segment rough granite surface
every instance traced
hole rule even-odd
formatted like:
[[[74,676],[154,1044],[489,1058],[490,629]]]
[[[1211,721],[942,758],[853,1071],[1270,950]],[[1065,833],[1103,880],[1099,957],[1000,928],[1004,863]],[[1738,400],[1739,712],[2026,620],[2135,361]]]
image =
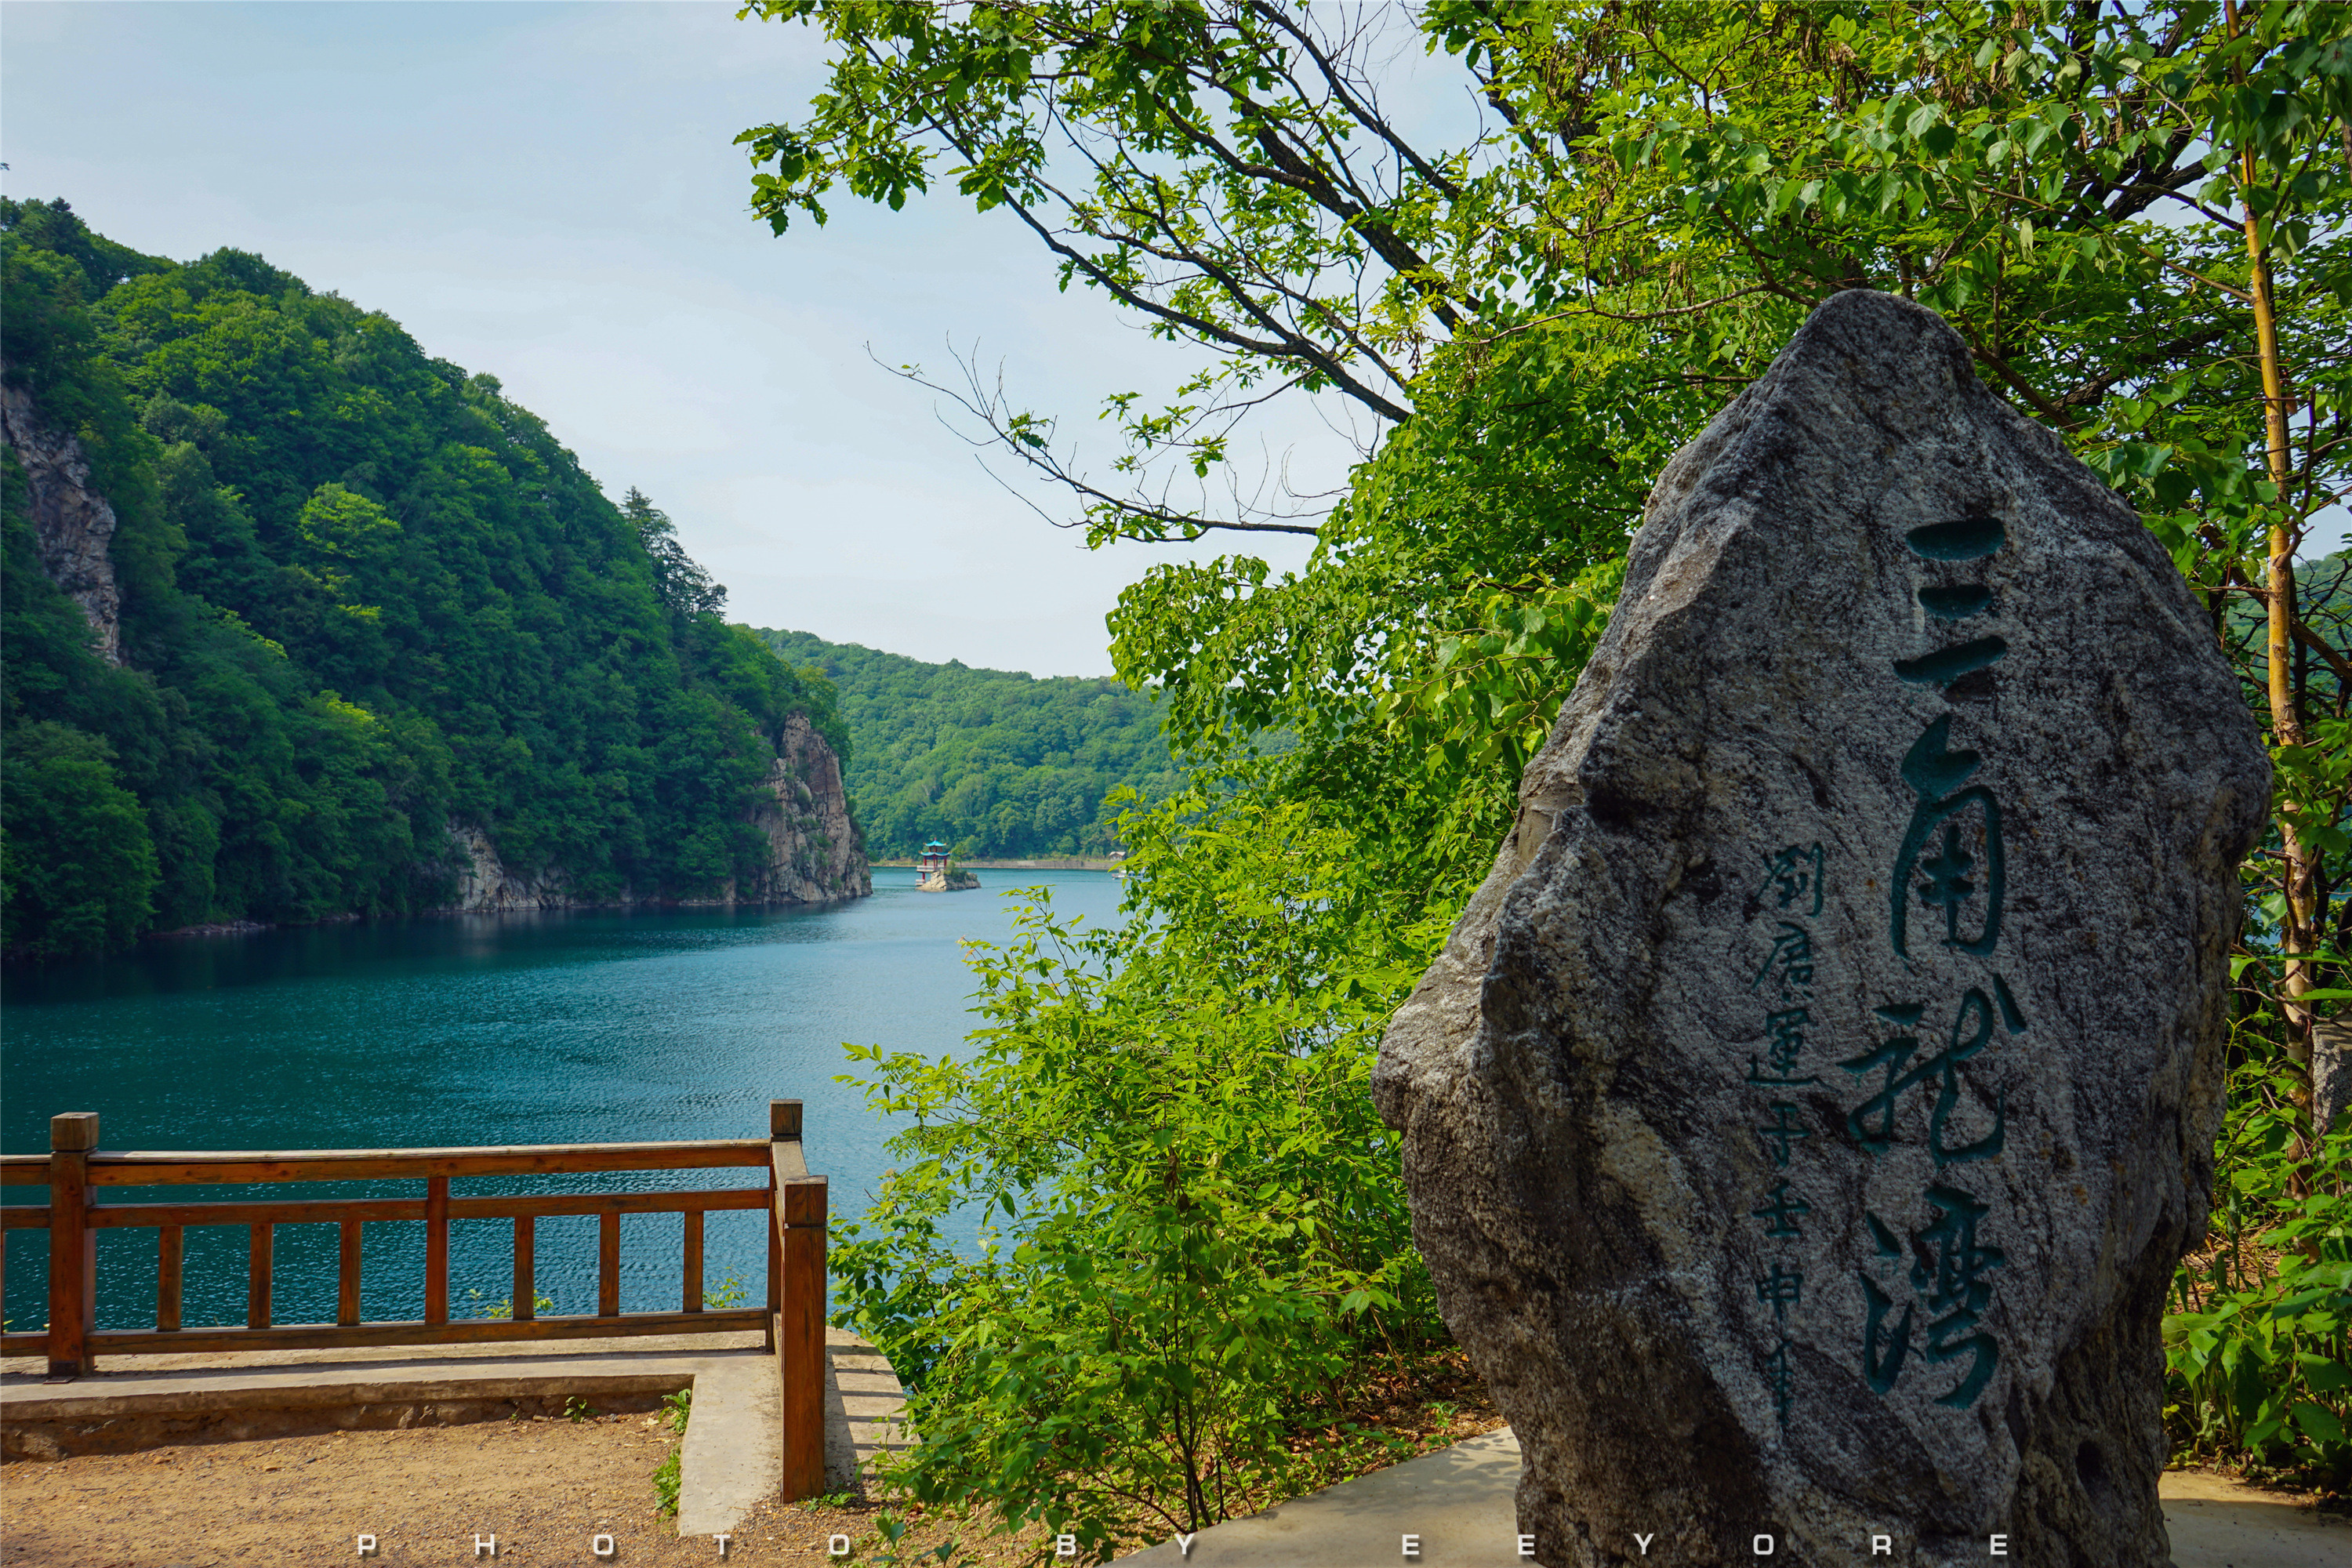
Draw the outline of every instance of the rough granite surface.
[[[769,843],[769,870],[757,885],[730,890],[737,902],[812,903],[871,894],[871,877],[859,832],[853,822],[838,755],[804,716],[796,713],[785,720],[778,760],[772,764],[766,792],[751,816]]]
[[[110,502],[90,487],[90,465],[76,436],[43,422],[26,388],[0,385],[0,441],[15,451],[26,472],[28,506],[42,568],[58,588],[79,605],[91,625],[94,648],[109,664],[120,664],[120,595],[110,560],[110,543],[118,521]]]
[[[1783,1562],[1983,1564],[2000,1533],[2011,1562],[2053,1565],[2162,1564],[2159,1316],[2175,1258],[2202,1234],[2220,1108],[2222,1008],[2242,858],[2262,823],[2269,764],[2205,615],[2136,516],[2047,434],[1977,382],[1963,342],[1931,310],[1856,290],[1827,300],[1762,376],[1669,464],[1649,500],[1613,621],[1522,784],[1519,820],[1439,959],[1391,1025],[1373,1083],[1381,1113],[1402,1131],[1415,1230],[1445,1311],[1524,1444],[1518,1516],[1543,1564],[1750,1563],[1768,1532]]]

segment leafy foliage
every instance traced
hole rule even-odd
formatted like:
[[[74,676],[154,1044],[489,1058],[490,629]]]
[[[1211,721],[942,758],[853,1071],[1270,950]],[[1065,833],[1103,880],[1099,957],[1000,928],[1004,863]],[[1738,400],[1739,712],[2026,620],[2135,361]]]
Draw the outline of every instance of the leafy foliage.
[[[674,522],[634,486],[625,498],[622,508],[653,565],[655,595],[674,615],[688,617],[717,614],[723,606],[727,590],[710,579],[708,573],[689,557],[677,540]]]
[[[682,1442],[671,1447],[650,1479],[656,1496],[656,1512],[665,1517],[674,1517],[677,1511],[682,1484]],[[658,1422],[673,1436],[682,1439],[690,1419],[692,1391],[689,1387],[663,1397]]]
[[[4,799],[5,862],[0,868],[6,896],[5,938],[8,944],[44,955],[121,944],[131,937],[150,913],[159,868],[152,839],[137,801],[119,782],[104,741],[52,721],[23,725],[9,736],[11,783]]]
[[[947,842],[956,856],[983,858],[1104,854],[1118,842],[1105,802],[1118,789],[1154,801],[1170,795],[1180,780],[1160,731],[1159,705],[1109,679],[1049,678],[924,662],[854,645],[832,644],[803,633],[767,630],[755,633],[784,662],[833,687],[847,740],[847,783],[860,810],[869,854],[878,858],[916,857],[929,839]]]
[[[674,1517],[677,1510],[682,1484],[682,1446],[671,1449],[651,1475],[651,1483],[655,1493],[656,1512],[663,1517]]]
[[[97,657],[83,614],[42,573],[21,466],[7,469],[0,710],[7,749],[7,946],[31,954],[102,951],[148,929],[245,917],[283,921],[417,909],[448,896],[452,823],[482,827],[512,869],[562,868],[587,898],[688,895],[751,868],[762,847],[742,816],[793,712],[833,728],[826,697],[715,614],[723,594],[677,547],[667,520],[634,490],[625,510],[611,504],[537,419],[501,397],[496,381],[426,357],[396,324],[233,250],[185,265],[139,256],[89,232],[63,202],[5,205],[6,374],[48,425],[77,436],[118,521],[110,550],[121,596],[121,667]],[[58,793],[69,773],[88,800],[69,823]]]
[[[2240,1461],[2342,1490],[2352,1481],[2352,1128],[2324,1134],[2308,1167],[2302,1150],[2305,1126],[2291,1094],[2295,1079],[2281,1050],[2259,1027],[2241,1026],[2219,1153],[2214,1231],[2203,1254],[2186,1262],[2175,1282],[2176,1310],[2166,1318],[2167,1426],[2184,1458]]]
[[[832,1256],[845,1315],[875,1339],[910,1386],[909,1416],[924,1440],[903,1456],[896,1477],[923,1502],[986,1497],[1011,1525],[1040,1521],[1077,1538],[1087,1555],[1246,1512],[1327,1479],[1346,1452],[1307,1453],[1295,1440],[1307,1426],[1332,1425],[1374,1360],[1412,1351],[1442,1334],[1395,1177],[1397,1139],[1373,1116],[1366,1086],[1380,1031],[1430,933],[1394,931],[1363,920],[1345,884],[1353,837],[1300,805],[1193,797],[1125,822],[1135,869],[1126,921],[1105,932],[1056,920],[1040,889],[1008,944],[974,949],[984,1026],[968,1060],[852,1048],[876,1110],[916,1120],[891,1145],[902,1161],[863,1222],[845,1228]]]

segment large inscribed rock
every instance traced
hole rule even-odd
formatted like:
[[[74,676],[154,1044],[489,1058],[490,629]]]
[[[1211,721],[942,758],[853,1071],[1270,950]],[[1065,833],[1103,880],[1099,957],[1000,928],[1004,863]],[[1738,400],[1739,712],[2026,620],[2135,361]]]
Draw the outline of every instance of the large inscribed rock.
[[[1524,1445],[1518,1519],[1541,1563],[1872,1563],[2162,1564],[2159,1316],[2174,1260],[2202,1231],[2219,1112],[2223,994],[2240,897],[2234,871],[2263,817],[2269,764],[2209,620],[2135,516],[2046,434],[1976,382],[1963,342],[1930,310],[1860,290],[1824,303],[1763,376],[1669,465],[1650,500],[1612,624],[1524,782],[1518,824],[1441,957],[1389,1029],[1373,1086],[1384,1116],[1402,1130],[1416,1230],[1445,1310]]]

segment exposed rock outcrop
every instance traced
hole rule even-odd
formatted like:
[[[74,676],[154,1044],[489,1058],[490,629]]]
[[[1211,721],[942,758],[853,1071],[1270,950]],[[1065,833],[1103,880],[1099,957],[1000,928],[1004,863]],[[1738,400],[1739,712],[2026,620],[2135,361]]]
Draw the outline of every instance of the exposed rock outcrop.
[[[871,879],[860,835],[852,820],[838,755],[803,716],[795,713],[786,721],[779,756],[772,768],[766,795],[750,818],[769,839],[768,870],[756,885],[730,891],[728,902],[812,904],[871,894]]]
[[[55,584],[79,605],[91,624],[96,649],[109,664],[121,664],[119,622],[120,596],[109,552],[118,521],[110,502],[89,487],[90,466],[77,437],[46,425],[38,416],[27,389],[0,385],[0,436],[27,470],[29,510],[43,569]]]
[[[768,841],[767,869],[746,884],[730,880],[712,897],[668,900],[646,892],[615,899],[579,896],[561,867],[524,875],[505,867],[492,841],[478,826],[450,823],[451,852],[459,864],[456,896],[446,910],[458,912],[502,912],[674,901],[697,906],[817,904],[871,894],[871,878],[860,835],[853,820],[837,754],[803,715],[793,714],[785,722],[780,751],[749,819]]]
[[[517,874],[507,869],[490,839],[479,827],[452,820],[448,826],[453,852],[460,860],[457,895],[449,908],[467,912],[501,912],[574,907],[566,875],[559,868],[537,874]]]

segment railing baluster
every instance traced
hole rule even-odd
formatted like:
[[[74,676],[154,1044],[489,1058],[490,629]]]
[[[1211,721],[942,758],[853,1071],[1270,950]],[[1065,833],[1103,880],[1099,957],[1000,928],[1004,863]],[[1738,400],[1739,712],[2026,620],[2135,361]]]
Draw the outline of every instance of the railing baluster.
[[[159,1227],[156,1322],[158,1331],[178,1331],[182,1326],[183,1298],[184,1228],[177,1225],[166,1225]]]
[[[682,1296],[682,1310],[688,1312],[703,1311],[704,1262],[704,1215],[702,1211],[688,1211],[684,1215],[684,1258]]]
[[[599,1295],[598,1316],[610,1318],[619,1316],[620,1232],[620,1216],[618,1213],[607,1213],[600,1215],[599,1258]]]
[[[339,1224],[338,1293],[337,1323],[341,1326],[357,1325],[361,1320],[361,1289],[362,1250],[362,1221],[345,1220]]]
[[[427,1177],[425,1289],[423,1321],[436,1326],[448,1321],[448,1177],[443,1176]]]
[[[247,1324],[248,1329],[268,1328],[271,1322],[272,1271],[274,1226],[267,1223],[249,1226],[249,1279]]]
[[[535,1217],[522,1215],[514,1220],[512,1320],[516,1321],[530,1321],[536,1319],[535,1261]]]

